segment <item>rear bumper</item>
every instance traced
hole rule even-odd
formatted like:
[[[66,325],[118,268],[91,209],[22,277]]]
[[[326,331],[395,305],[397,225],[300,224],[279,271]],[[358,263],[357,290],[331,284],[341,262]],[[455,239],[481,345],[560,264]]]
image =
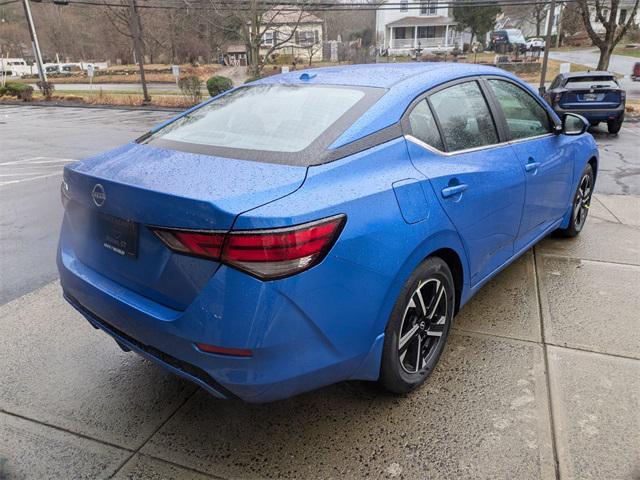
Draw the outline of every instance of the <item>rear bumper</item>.
[[[572,113],[584,116],[587,120],[594,121],[599,121],[616,120],[622,117],[625,111],[625,105],[624,104],[614,109],[564,109],[556,105],[553,107],[555,112],[561,117],[564,113]]]
[[[222,399],[228,399],[235,398],[234,394],[218,383],[208,374],[203,370],[195,366],[176,358],[149,345],[145,345],[110,325],[81,304],[67,292],[63,291],[63,296],[67,302],[83,315],[94,328],[102,330],[109,335],[123,348],[133,351],[146,358],[160,365],[166,369],[201,386],[215,396]]]
[[[382,348],[383,335],[376,335],[373,328],[343,332],[348,328],[343,315],[337,316],[329,305],[335,301],[335,282],[331,283],[333,290],[327,291],[320,285],[306,286],[303,278],[306,272],[286,281],[264,282],[223,266],[216,272],[191,305],[184,311],[173,310],[123,287],[83,264],[66,243],[63,229],[57,259],[64,296],[93,326],[106,332],[119,343],[167,369],[194,382],[219,398],[236,398],[255,403],[273,401],[351,378],[376,379],[380,364],[370,360]],[[251,349],[253,354],[249,358],[201,352],[194,343],[204,343],[221,347]],[[324,298],[315,298],[312,303],[324,308],[313,312],[302,302],[293,299],[311,297],[324,291]],[[373,366],[368,373],[362,374],[364,360]],[[342,342],[335,341],[336,336],[344,337]],[[318,311],[327,315],[320,318]]]

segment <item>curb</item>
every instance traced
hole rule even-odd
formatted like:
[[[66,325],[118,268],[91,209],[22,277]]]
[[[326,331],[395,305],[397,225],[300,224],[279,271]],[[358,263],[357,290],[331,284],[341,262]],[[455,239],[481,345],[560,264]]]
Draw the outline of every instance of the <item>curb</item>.
[[[0,106],[6,105],[13,106],[45,107],[60,107],[77,108],[98,109],[121,110],[132,110],[155,111],[162,111],[174,113],[179,113],[187,109],[178,109],[166,107],[142,106],[131,106],[123,105],[119,106],[107,105],[91,105],[79,102],[35,102],[13,101],[0,101]]]

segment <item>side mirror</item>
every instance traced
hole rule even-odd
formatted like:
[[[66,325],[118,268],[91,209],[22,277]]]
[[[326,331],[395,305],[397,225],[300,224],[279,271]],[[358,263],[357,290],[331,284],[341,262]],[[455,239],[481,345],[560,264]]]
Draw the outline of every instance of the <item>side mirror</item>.
[[[586,132],[590,124],[583,116],[577,114],[569,113],[565,113],[562,118],[562,133],[566,135],[575,136],[580,135]]]

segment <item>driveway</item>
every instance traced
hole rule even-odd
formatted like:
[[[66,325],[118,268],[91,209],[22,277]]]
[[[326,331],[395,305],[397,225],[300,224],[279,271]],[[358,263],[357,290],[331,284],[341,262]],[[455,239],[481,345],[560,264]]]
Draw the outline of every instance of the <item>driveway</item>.
[[[640,59],[628,56],[620,55],[612,55],[610,60],[609,71],[626,76],[620,82],[622,87],[627,91],[628,98],[640,99],[640,82],[634,82],[629,77],[633,69],[633,65],[640,60]],[[599,57],[599,50],[591,48],[589,49],[583,49],[568,51],[550,51],[549,56],[551,59],[584,65],[596,69]]]
[[[640,330],[638,326],[640,266],[640,160],[636,154],[639,124],[626,124],[618,137],[594,131],[602,150],[601,171],[587,226],[578,239],[547,238],[491,281],[461,312],[440,363],[424,388],[404,397],[393,397],[364,382],[346,382],[273,404],[254,405],[216,400],[202,390],[131,353],[123,353],[109,337],[96,330],[62,300],[54,265],[54,252],[61,212],[59,197],[60,169],[66,162],[132,139],[169,114],[156,112],[40,107],[0,107],[0,277],[4,299],[0,303],[0,480],[91,478],[145,479],[272,478],[539,479],[631,479],[640,477]]]

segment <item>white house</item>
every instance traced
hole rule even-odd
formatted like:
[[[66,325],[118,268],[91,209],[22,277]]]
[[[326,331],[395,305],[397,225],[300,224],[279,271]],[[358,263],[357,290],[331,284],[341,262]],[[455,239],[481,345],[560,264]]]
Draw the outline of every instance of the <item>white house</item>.
[[[636,0],[620,0],[616,17],[616,23],[619,25],[623,25],[629,20],[630,16],[633,12],[633,8]],[[590,14],[591,24],[595,32],[602,34],[606,31],[601,22],[597,19],[595,8],[590,8]],[[640,9],[638,9],[635,14],[634,18],[632,22],[637,25],[640,25]],[[610,8],[603,7],[603,16],[608,20],[610,15]]]
[[[262,55],[268,54],[274,46],[278,47],[272,53],[290,54],[308,60],[310,55],[313,60],[322,60],[322,44],[324,40],[324,22],[319,17],[295,7],[277,5],[263,15],[263,22],[266,26],[262,39],[260,51]]]
[[[495,27],[496,30],[507,28],[515,28],[520,29],[526,38],[536,36],[536,30],[535,19],[533,13],[533,6],[526,7],[518,6],[507,6],[503,10],[497,17]],[[618,10],[616,16],[616,23],[620,25],[626,23],[633,10],[635,0],[620,0]],[[558,25],[561,21],[563,10],[566,6],[560,3],[556,5],[551,32],[552,36],[557,33]],[[590,20],[594,31],[600,34],[604,34],[605,28],[598,19],[596,14],[595,7],[590,7]],[[543,19],[540,24],[540,36],[545,36],[549,20],[550,9],[548,7]],[[640,24],[640,8],[636,13],[633,23]],[[603,14],[608,20],[610,12],[609,8],[603,7]]]
[[[457,47],[462,48],[462,35],[456,30],[457,24],[452,17],[451,8],[447,6],[441,6],[442,2],[425,0],[384,0],[376,11],[376,35],[379,47],[393,55],[401,55],[412,54],[419,48],[424,52],[436,50],[451,50]]]

